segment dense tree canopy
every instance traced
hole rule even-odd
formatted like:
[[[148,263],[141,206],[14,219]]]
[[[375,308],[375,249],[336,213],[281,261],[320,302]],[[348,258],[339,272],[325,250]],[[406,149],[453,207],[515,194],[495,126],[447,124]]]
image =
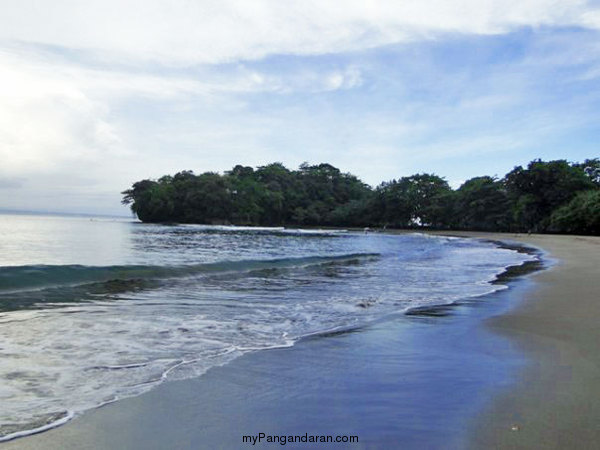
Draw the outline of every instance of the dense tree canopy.
[[[402,178],[383,183],[376,188],[374,195],[372,219],[393,227],[407,227],[424,224],[431,225],[439,225],[440,219],[434,211],[437,198],[450,192],[450,187],[445,180],[435,175],[427,174],[417,174],[412,176]]]
[[[197,175],[189,170],[155,180],[140,180],[123,193],[123,200],[142,221],[248,225],[365,226],[405,228],[412,227],[498,231],[525,231],[600,234],[600,160],[596,158],[579,163],[570,163],[564,160],[548,161],[534,160],[525,167],[517,166],[502,179],[485,176],[473,177],[454,191],[444,179],[434,174],[417,174],[383,183],[373,189],[354,176],[328,164],[302,164],[298,170],[290,170],[279,162],[255,168],[238,165],[224,174],[208,172]]]
[[[492,177],[486,176],[472,178],[462,184],[456,193],[453,213],[456,215],[456,223],[454,224],[457,228],[483,230],[488,230],[488,231],[508,228],[511,222],[510,211],[510,203],[504,183]]]
[[[143,222],[228,223],[243,225],[282,225],[286,224],[309,225],[336,225],[340,223],[362,225],[367,222],[355,213],[363,209],[371,193],[370,188],[353,175],[344,173],[329,164],[311,166],[304,164],[296,171],[291,171],[278,162],[255,169],[239,165],[222,175],[209,172],[197,175],[189,170],[155,180],[145,180],[135,183],[132,188],[123,192],[123,204],[131,204],[131,209]]]
[[[537,160],[530,162],[526,170],[519,166],[505,176],[505,182],[509,196],[513,202],[513,220],[518,228],[536,231],[545,231],[550,223],[550,216],[555,209],[569,202],[578,192],[595,188],[593,181],[580,166],[570,164],[564,160],[545,162]]]

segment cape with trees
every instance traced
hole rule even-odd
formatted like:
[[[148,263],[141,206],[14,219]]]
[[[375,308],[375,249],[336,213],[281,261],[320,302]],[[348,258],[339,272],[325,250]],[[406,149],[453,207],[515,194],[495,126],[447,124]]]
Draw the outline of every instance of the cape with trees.
[[[501,178],[482,176],[471,178],[454,191],[440,175],[423,173],[391,180],[372,188],[350,173],[343,173],[331,164],[301,165],[298,170],[290,170],[279,162],[255,168],[238,165],[223,174],[208,172],[196,175],[191,171],[184,171],[154,180],[145,179],[137,182],[123,192],[123,203],[128,205],[141,221],[157,223],[167,222],[275,226],[305,226],[427,228],[466,230],[600,234],[600,159],[594,158],[577,164],[561,160],[548,161],[534,160],[525,167],[518,166]]]

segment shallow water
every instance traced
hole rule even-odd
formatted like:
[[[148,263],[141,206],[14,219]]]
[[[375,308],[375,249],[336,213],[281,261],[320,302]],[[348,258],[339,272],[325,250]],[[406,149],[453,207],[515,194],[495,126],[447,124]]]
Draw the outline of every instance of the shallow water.
[[[314,231],[197,226],[166,226],[142,224],[130,221],[71,217],[1,215],[0,224],[0,439],[52,424],[100,404],[147,391],[164,380],[194,377],[250,351],[291,345],[302,336],[360,326],[416,307],[451,303],[464,298],[482,295],[504,287],[490,282],[507,266],[518,264],[532,257],[480,241],[419,235],[394,235],[351,233],[340,231]]]

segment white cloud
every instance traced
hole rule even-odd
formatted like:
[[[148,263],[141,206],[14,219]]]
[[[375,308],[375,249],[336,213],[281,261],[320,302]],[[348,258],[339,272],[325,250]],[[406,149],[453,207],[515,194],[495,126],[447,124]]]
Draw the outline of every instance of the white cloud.
[[[298,91],[315,92],[356,87],[361,83],[360,71],[352,67],[329,70],[305,70],[300,73],[267,74],[240,65],[214,72],[207,69],[197,74],[175,75],[155,75],[139,71],[110,70],[83,66],[37,50],[12,48],[9,52],[0,50],[0,158],[2,162],[0,173],[5,176],[26,171],[30,173],[50,172],[67,164],[80,164],[131,153],[123,141],[119,125],[112,116],[111,109],[136,98],[147,99],[151,102],[166,102],[184,110],[187,103],[201,102],[205,106],[212,104],[217,108],[239,109],[244,104],[235,101],[234,95],[242,93],[271,92],[288,93]],[[237,134],[229,126],[222,134]],[[202,140],[211,138],[214,128]]]
[[[598,28],[600,12],[581,0],[416,0],[409,1],[361,0],[306,0],[293,2],[274,0],[206,0],[193,2],[186,0],[99,0],[93,1],[55,0],[42,7],[40,2],[34,0],[4,1],[0,3],[0,39],[21,42],[39,43],[96,52],[99,57],[118,58],[124,61],[152,61],[169,64],[217,63],[260,58],[270,54],[319,54],[363,49],[388,44],[432,37],[444,32],[486,34],[501,33],[525,26],[580,26]]]
[[[596,28],[596,29],[600,28],[600,10],[591,10],[583,13],[581,18],[583,25],[592,28]]]
[[[3,173],[26,171],[32,173],[43,171],[50,171],[67,161],[88,160],[97,157],[97,150],[108,151],[119,146],[119,139],[113,127],[107,119],[108,109],[106,105],[91,98],[69,77],[62,77],[52,73],[51,67],[47,67],[42,72],[27,64],[15,64],[15,60],[0,53],[0,156]]]

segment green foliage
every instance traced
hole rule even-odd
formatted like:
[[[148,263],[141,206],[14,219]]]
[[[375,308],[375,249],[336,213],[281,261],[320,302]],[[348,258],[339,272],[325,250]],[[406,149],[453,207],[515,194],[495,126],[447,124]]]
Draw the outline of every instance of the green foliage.
[[[373,190],[355,176],[341,171],[329,164],[310,165],[304,162],[297,170],[289,170],[279,162],[256,168],[238,165],[223,175],[209,172],[197,175],[189,170],[155,180],[144,180],[134,183],[130,189],[123,191],[123,201],[143,222],[168,222],[255,225],[351,226],[384,226],[396,228],[419,227],[496,231],[543,231],[599,234],[600,159],[596,158],[579,163],[569,163],[563,160],[545,162],[534,160],[525,168],[517,166],[501,180],[487,176],[476,177],[467,181],[456,190],[452,190],[444,179],[434,174],[417,174],[382,183]]]
[[[238,165],[223,175],[209,172],[197,175],[190,171],[184,171],[171,176],[165,176],[156,181],[146,180],[135,183],[132,188],[123,192],[123,204],[130,204],[133,212],[144,222],[168,222],[253,225],[283,225],[287,224],[306,225],[362,225],[366,223],[360,214],[365,211],[365,203],[371,194],[370,188],[353,175],[341,173],[338,169],[328,164],[310,166],[304,163],[298,171],[291,171],[278,162],[255,169]]]
[[[492,177],[486,176],[476,177],[466,181],[456,192],[454,215],[457,228],[479,230],[498,230],[507,229],[510,223],[510,205],[508,195],[503,183]]]
[[[600,234],[600,190],[591,190],[578,193],[568,204],[564,205],[553,212],[551,219],[550,230],[557,232],[583,234]]]
[[[143,222],[161,222],[170,220],[174,210],[173,193],[172,187],[163,182],[157,182],[149,180],[144,180],[134,183],[133,188],[123,192],[124,195],[122,203],[127,204],[131,203],[131,209]]]
[[[394,227],[410,227],[418,225],[439,225],[439,198],[449,193],[450,189],[447,182],[438,176],[430,174],[417,174],[412,176],[382,183],[376,190],[376,199],[373,206],[376,212],[376,216],[380,218],[382,224]]]
[[[575,164],[573,166],[583,171],[585,174],[596,186],[600,187],[600,158],[595,158],[593,159],[586,159],[583,163]]]
[[[592,180],[582,169],[563,160],[544,162],[540,160],[535,160],[528,164],[527,170],[519,166],[504,177],[509,196],[513,204],[513,217],[516,227],[521,230],[545,231],[549,224],[552,211],[562,205],[568,202],[580,191],[597,188]]]

